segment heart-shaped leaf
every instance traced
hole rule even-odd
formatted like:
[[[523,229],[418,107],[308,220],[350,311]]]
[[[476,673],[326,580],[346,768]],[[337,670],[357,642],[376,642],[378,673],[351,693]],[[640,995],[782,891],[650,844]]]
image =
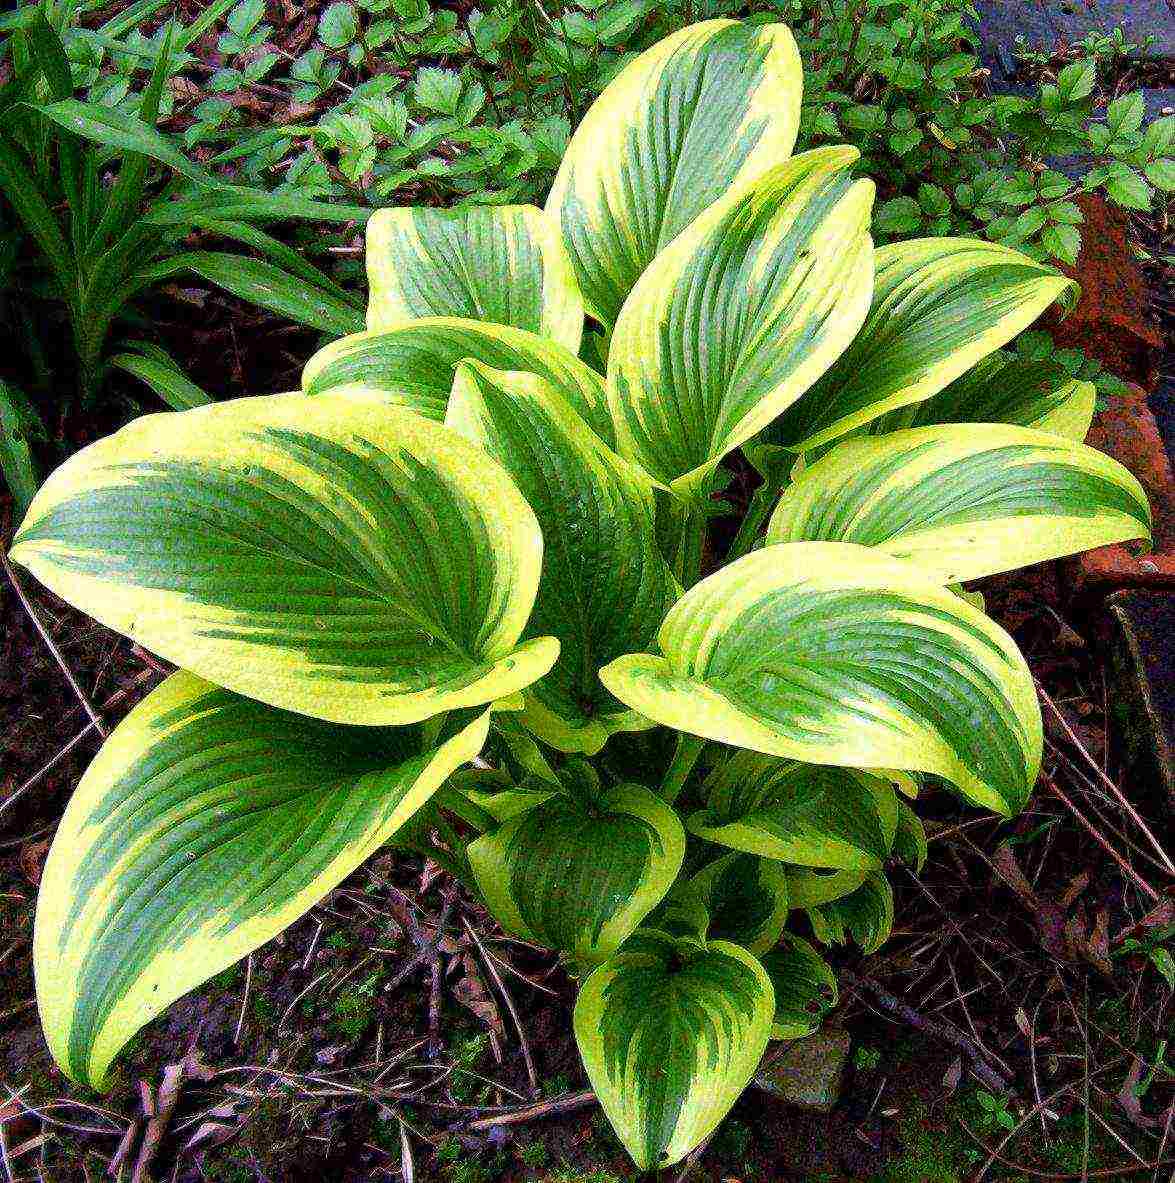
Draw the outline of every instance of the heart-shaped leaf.
[[[772,983],[775,1001],[775,1011],[771,1034],[774,1039],[792,1040],[802,1038],[818,1030],[825,1015],[838,1004],[837,980],[832,970],[810,943],[791,933],[785,933],[779,946],[761,956],[762,963]]]
[[[905,768],[942,775],[974,802],[1010,816],[1022,807],[1036,779],[1042,748],[1041,720],[1030,672],[1010,636],[959,597],[926,580],[909,564],[858,545],[826,542],[772,545],[745,556],[693,587],[671,609],[657,636],[663,656],[636,654],[619,658],[600,672],[605,685],[632,708],[667,726],[732,745],[807,762],[862,768]]]
[[[789,908],[786,873],[782,865],[776,861],[736,851],[722,856],[702,868],[689,880],[709,914],[708,935],[712,938],[732,941],[760,954],[770,948],[778,939],[786,921]]]
[[[1057,299],[1071,303],[1077,290],[1072,280],[1019,252],[998,244],[970,238],[932,238],[899,242],[877,249],[875,256],[876,277],[869,317],[836,363],[799,403],[790,408],[771,429],[772,440],[804,451],[834,439],[888,411],[923,400],[935,394],[1032,324]]]
[[[695,23],[666,38],[628,64],[591,107],[570,142],[545,208],[560,224],[589,312],[608,329],[612,326],[627,295],[652,258],[709,205],[791,155],[798,125],[803,72],[793,36],[784,24],[754,26],[726,19]]]
[[[709,805],[688,818],[687,828],[693,834],[725,846],[794,864],[849,870],[865,870],[880,867],[891,850],[897,823],[897,800],[893,789],[882,779],[854,769],[793,763],[750,751],[737,752],[713,772],[702,789]]]
[[[338,722],[405,725],[445,711],[506,697],[549,671],[559,644],[549,636],[517,645],[534,601],[542,562],[542,538],[533,514],[507,474],[491,458],[455,433],[402,410],[345,400],[309,399],[295,394],[236,400],[188,411],[146,416],[76,455],[45,482],[17,535],[12,555],[58,595],[147,648],[219,684],[264,702]]]
[[[401,405],[435,421],[444,421],[457,364],[468,358],[501,370],[530,372],[550,381],[600,438],[611,446],[614,437],[603,379],[558,342],[512,326],[448,317],[427,317],[382,331],[351,334],[324,347],[310,359],[302,374],[302,388],[306,394],[344,396]]]
[[[73,1079],[101,1089],[111,1060],[136,1032],[177,998],[256,948],[301,916],[414,816],[455,769],[479,753],[489,727],[487,713],[442,740],[428,740],[421,726],[394,729],[345,727],[270,708],[181,672],[170,677],[114,730],[71,798],[47,860],[36,915],[35,958],[38,998],[47,1038],[56,1060]]]
[[[909,561],[928,578],[945,583],[962,582],[1129,539],[1150,538],[1151,516],[1143,488],[1123,466],[1096,450],[1049,433],[1011,425],[984,423],[925,427],[847,440],[837,445],[785,490],[771,518],[766,543],[830,540],[863,543]]]
[[[918,403],[908,404],[869,422],[869,434],[881,434],[906,428],[951,423],[1009,423],[1049,432],[1082,443],[1090,428],[1096,404],[1096,387],[1090,382],[1074,379],[1061,365],[1049,360],[1029,358],[998,349],[938,393]]]
[[[872,246],[869,230],[873,183],[851,180],[847,171],[858,155],[854,148],[831,146],[799,155],[710,207],[651,262],[627,300],[617,322],[609,350],[608,399],[620,450],[683,495],[698,495],[719,459],[763,429],[807,390],[850,343],[867,314],[872,287]]]
[[[377,210],[368,221],[366,257],[369,292],[367,329],[383,331],[419,317],[457,317],[515,326],[554,340],[575,354],[579,351],[584,319],[583,302],[555,221],[534,206],[477,206],[458,211],[424,207]]]
[[[764,968],[752,954],[735,944],[719,941],[702,944],[646,929],[634,934],[620,952],[590,975],[580,991],[574,1014],[575,1037],[590,1081],[611,1123],[640,1171],[669,1166],[679,1161],[712,1132],[750,1081],[766,1048],[774,1013],[773,989]]]
[[[557,636],[562,650],[553,671],[527,693],[526,724],[545,742],[563,751],[594,753],[617,731],[641,729],[651,725],[618,702],[600,683],[597,669],[617,656],[648,644],[680,591],[656,544],[654,491],[647,477],[604,445],[552,384],[533,374],[497,371],[472,362],[459,365],[446,423],[484,449],[509,472],[536,515],[545,541],[545,564],[527,634]]]
[[[597,961],[614,951],[666,894],[680,868],[684,853],[685,836],[675,812],[647,789],[629,784],[610,789],[590,804],[560,793],[475,840],[468,849],[471,866],[486,902],[507,931],[586,961]]]

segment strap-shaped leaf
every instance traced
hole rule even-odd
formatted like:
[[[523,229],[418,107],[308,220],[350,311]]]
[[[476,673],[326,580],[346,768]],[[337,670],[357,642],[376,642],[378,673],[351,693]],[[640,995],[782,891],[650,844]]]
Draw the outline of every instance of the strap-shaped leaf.
[[[1042,748],[1041,721],[1030,672],[1008,634],[954,594],[924,579],[912,565],[859,545],[823,542],[776,545],[751,553],[697,584],[670,610],[657,638],[664,657],[636,653],[619,659],[600,672],[606,687],[634,709],[667,726],[766,754],[837,766],[914,769],[943,776],[974,802],[1009,815],[1021,808],[1036,779]]]
[[[1076,380],[1056,362],[1015,355],[1005,350],[997,350],[931,398],[895,409],[868,423],[868,432],[875,435],[911,427],[953,423],[1008,423],[1050,432],[1080,443],[1086,440],[1096,406],[1096,388],[1092,382]]]
[[[620,313],[609,351],[608,399],[621,451],[683,494],[696,493],[720,458],[759,432],[806,391],[848,346],[867,314],[872,287],[873,253],[869,228],[874,189],[870,181],[853,182],[846,171],[859,154],[851,147],[830,147],[801,154],[709,208],[649,265]]]
[[[731,848],[798,865],[863,871],[881,866],[892,848],[897,822],[897,800],[893,789],[883,780],[858,770],[795,763],[749,751],[740,751],[713,772],[702,789],[709,805],[688,818],[688,832]]]
[[[575,1037],[590,1081],[609,1120],[640,1170],[669,1166],[679,1161],[712,1132],[749,1082],[766,1047],[775,1010],[771,984],[761,964],[749,951],[729,942],[675,941],[666,934],[646,929],[633,935],[620,952],[591,974],[580,991],[574,1014]]]
[[[537,518],[546,544],[544,568],[527,635],[555,635],[561,643],[560,657],[552,672],[529,690],[526,723],[542,740],[563,751],[597,752],[615,731],[641,729],[650,725],[616,700],[600,683],[597,670],[613,658],[649,644],[679,589],[656,544],[654,495],[648,477],[607,447],[550,383],[530,373],[497,371],[470,361],[458,367],[446,422],[489,453],[512,476]]]
[[[452,211],[423,207],[379,210],[371,216],[366,229],[366,261],[369,286],[367,329],[380,332],[421,316],[457,317],[511,325],[553,339],[573,353],[579,353],[585,307],[555,222],[537,207],[518,205]]]
[[[686,838],[674,810],[644,787],[628,784],[608,790],[591,808],[565,795],[556,795],[473,842],[468,850],[471,865],[486,902],[507,931],[586,961],[597,961],[613,952],[667,893],[681,866]]]
[[[797,132],[802,83],[800,58],[791,32],[782,24],[751,26],[726,19],[697,23],[666,38],[628,64],[585,115],[569,145],[545,208],[560,224],[589,312],[610,329],[627,295],[651,259],[710,204],[790,156]]]
[[[708,935],[712,938],[732,941],[760,954],[775,944],[783,929],[789,909],[786,873],[781,863],[736,851],[721,856],[702,868],[689,880],[709,914]]]
[[[600,437],[610,445],[614,439],[603,379],[559,343],[511,326],[446,317],[428,317],[384,331],[352,334],[328,345],[313,356],[303,371],[302,386],[307,395],[358,393],[366,397],[377,391],[392,405],[402,405],[438,422],[444,419],[458,363],[469,358],[498,369],[531,372],[551,382]]]
[[[807,914],[817,939],[826,944],[845,944],[851,938],[866,955],[876,952],[888,939],[892,930],[894,914],[894,903],[892,889],[884,873],[879,871],[869,873],[863,884],[855,890],[833,901],[810,909]]]
[[[101,1088],[111,1061],[135,1032],[177,998],[268,940],[308,910],[414,815],[453,770],[479,753],[487,732],[487,713],[442,742],[425,741],[422,728],[348,728],[276,710],[181,672],[167,679],[116,727],[71,798],[46,864],[36,915],[35,962],[39,1004],[47,1039],[57,1061],[74,1080]]]
[[[38,494],[16,538],[13,556],[61,597],[160,655],[214,682],[265,702],[338,722],[400,725],[505,697],[547,673],[558,653],[558,642],[548,637],[517,645],[533,604],[542,562],[542,540],[535,517],[509,477],[492,459],[457,434],[405,411],[348,400],[310,399],[293,394],[236,400],[192,410],[144,417],[79,453],[53,475]]]
[[[833,540],[871,545],[909,561],[928,578],[947,584],[965,581],[1124,540],[1150,537],[1150,511],[1141,485],[1123,466],[1096,450],[1049,433],[992,422],[918,428],[843,441],[784,491],[767,530],[767,543]]]
[[[785,933],[779,947],[760,956],[762,963],[772,983],[775,1001],[775,1012],[771,1034],[772,1038],[789,1040],[803,1038],[819,1029],[825,1015],[838,1004],[838,988],[835,973],[810,943],[791,933]]]
[[[1052,302],[1073,300],[1077,289],[1072,280],[1018,252],[997,244],[966,238],[933,238],[894,243],[875,251],[876,276],[872,304],[864,326],[828,373],[772,427],[772,440],[804,450],[836,438],[886,412],[931,397],[1033,323]]]

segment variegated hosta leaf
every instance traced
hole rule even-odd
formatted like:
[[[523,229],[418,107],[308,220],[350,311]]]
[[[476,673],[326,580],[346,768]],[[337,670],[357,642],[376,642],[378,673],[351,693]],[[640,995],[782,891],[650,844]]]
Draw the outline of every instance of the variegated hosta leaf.
[[[948,584],[965,581],[1124,540],[1150,537],[1150,511],[1141,485],[1123,466],[1096,450],[1052,434],[1016,426],[991,423],[925,427],[848,440],[837,445],[783,492],[768,527],[766,543],[831,540],[871,545],[908,561],[928,578]]]
[[[719,941],[703,944],[689,937],[678,941],[656,930],[642,929],[583,983],[573,1015],[576,1039],[588,1077],[608,1118],[640,1171],[669,1166],[679,1161],[713,1131],[754,1075],[768,1040],[775,1010],[771,982],[757,958],[736,944]]]
[[[369,288],[367,326],[370,331],[383,331],[419,317],[457,317],[515,326],[552,339],[576,354],[580,347],[585,309],[556,221],[534,206],[477,206],[458,211],[421,207],[377,210],[366,226],[366,259]]]
[[[833,901],[811,908],[807,914],[817,939],[825,944],[845,944],[850,937],[865,954],[877,952],[889,937],[893,926],[894,908],[892,889],[884,873],[877,871],[869,874],[863,884],[852,892]]]
[[[702,789],[709,805],[688,819],[688,832],[724,846],[799,865],[850,870],[865,870],[880,867],[892,848],[897,822],[897,797],[886,781],[859,770],[795,763],[749,751],[739,751],[714,770]]]
[[[836,871],[812,870],[790,866],[787,868],[789,899],[793,909],[806,909],[835,900],[851,893],[864,883],[869,871]]]
[[[525,723],[545,742],[562,751],[596,753],[615,731],[641,729],[651,725],[618,702],[600,683],[597,670],[614,657],[649,644],[679,589],[656,544],[654,491],[647,477],[605,446],[550,382],[531,374],[499,371],[472,362],[458,367],[446,422],[491,455],[510,473],[538,519],[545,543],[545,563],[527,635],[555,635],[561,643],[560,657],[552,672],[528,690]]]
[[[876,276],[871,310],[860,332],[821,381],[771,428],[771,440],[806,450],[838,437],[886,412],[931,397],[1034,322],[1053,301],[1071,298],[1077,285],[1061,274],[1005,246],[968,238],[933,238],[894,243],[875,251]]]
[[[847,171],[859,153],[846,146],[811,151],[771,170],[749,188],[738,190],[709,208],[649,265],[625,304],[613,334],[609,356],[608,397],[620,450],[683,495],[697,494],[719,459],[763,429],[817,380],[848,345],[865,318],[872,290],[873,252],[869,229],[874,187],[869,181],[852,182]]]
[[[1086,439],[1095,409],[1096,389],[1092,382],[1076,380],[1056,362],[1017,356],[1005,350],[997,350],[931,398],[890,411],[867,424],[869,433],[876,435],[905,428],[952,423],[1007,423],[1047,431],[1081,443]]]
[[[1010,636],[951,592],[924,579],[914,566],[864,546],[824,542],[775,545],[753,552],[697,584],[672,607],[657,636],[663,656],[635,654],[619,658],[600,672],[605,685],[632,708],[666,726],[736,746],[811,763],[918,770],[943,776],[974,802],[1010,816],[1021,808],[1035,781],[1042,749],[1041,719],[1030,673]]]
[[[708,934],[711,938],[732,941],[761,954],[777,942],[787,918],[789,907],[786,873],[781,863],[736,851],[721,856],[701,869],[690,880],[709,915]]]
[[[685,835],[674,811],[647,789],[629,783],[606,791],[592,808],[559,793],[473,842],[467,852],[485,901],[507,931],[586,961],[597,961],[614,951],[666,894],[679,871],[684,854]]]
[[[256,948],[297,919],[415,815],[456,768],[478,754],[487,734],[488,712],[444,740],[426,740],[422,726],[395,729],[342,727],[268,707],[182,672],[171,676],[113,731],[70,800],[46,864],[36,915],[35,962],[38,997],[46,1037],[56,1060],[73,1079],[100,1089],[113,1057],[140,1028],[177,998]]]
[[[691,937],[704,942],[709,927],[710,915],[698,889],[690,880],[682,878],[675,883],[668,894],[649,915],[646,921],[646,927],[656,929],[675,938]]]
[[[17,535],[13,556],[58,595],[163,657],[228,688],[266,703],[342,723],[405,724],[505,697],[545,675],[558,655],[558,642],[549,637],[518,644],[534,600],[542,562],[542,539],[533,514],[509,477],[491,458],[455,433],[401,410],[344,400],[310,400],[295,394],[235,400],[187,411],[146,416],[77,454],[46,481]]]
[[[928,842],[925,829],[919,817],[907,803],[899,800],[898,805],[898,822],[894,845],[894,850],[898,856],[918,873],[922,872],[928,853]]]
[[[837,1006],[838,990],[836,975],[810,943],[791,933],[785,933],[779,947],[761,955],[762,963],[772,983],[775,1001],[775,1012],[771,1034],[772,1038],[788,1040],[803,1038],[819,1029],[826,1014]]]
[[[752,26],[724,19],[696,23],[666,38],[628,64],[591,107],[570,142],[545,208],[561,227],[589,312],[607,328],[612,326],[627,295],[653,257],[704,210],[738,184],[745,183],[790,156],[797,132],[803,73],[794,39],[784,24]]]
[[[330,343],[311,358],[303,371],[302,386],[305,394],[345,396],[403,406],[437,422],[444,421],[457,364],[469,358],[498,369],[531,372],[551,382],[578,413],[606,443],[613,444],[614,437],[603,379],[561,344],[516,327],[450,317],[426,317],[382,331],[353,334]]]

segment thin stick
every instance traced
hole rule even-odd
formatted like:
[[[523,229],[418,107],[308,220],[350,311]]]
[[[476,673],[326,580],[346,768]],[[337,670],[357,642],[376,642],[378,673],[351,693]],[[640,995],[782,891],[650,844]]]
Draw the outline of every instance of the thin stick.
[[[245,986],[239,1015],[233,1041],[235,1046],[239,1046],[245,1019],[247,1006],[250,995],[253,965],[253,955],[249,954],[246,960],[246,975]]]
[[[532,1094],[537,1095],[538,1089],[538,1079],[526,1034],[511,995],[496,967],[473,928],[466,919],[462,917],[463,926],[477,948],[490,974],[505,1002],[518,1033]]]
[[[1160,894],[1145,881],[1106,840],[1064,793],[1051,777],[1042,772],[1041,778],[1046,787],[1057,796],[1079,822],[1143,894],[1157,904],[1161,899]]]
[[[1068,738],[1102,784],[1119,803],[1127,814],[1137,825],[1161,859],[1169,873],[1175,877],[1175,865],[1161,844],[1116,783],[1105,773],[1073,730],[1059,708],[1041,685],[1037,682],[1038,693]]]
[[[596,1103],[596,1096],[593,1091],[588,1090],[583,1092],[568,1094],[493,1116],[478,1119],[469,1123],[469,1130],[483,1130],[499,1126],[519,1124],[546,1117],[563,1114],[585,1108]]]
[[[57,662],[72,689],[95,727],[103,738],[107,738],[108,732],[103,722],[70,669],[59,648],[42,623],[31,601],[25,592],[12,566],[4,549],[0,546],[0,561],[19,599],[44,642]]]

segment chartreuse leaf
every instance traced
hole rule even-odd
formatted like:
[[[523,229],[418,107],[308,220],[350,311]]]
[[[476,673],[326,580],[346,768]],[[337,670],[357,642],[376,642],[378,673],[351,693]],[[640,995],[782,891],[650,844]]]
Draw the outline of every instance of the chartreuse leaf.
[[[904,801],[898,801],[898,823],[894,846],[895,853],[919,874],[922,870],[928,856],[928,842],[926,832],[921,820],[911,807]]]
[[[869,872],[863,871],[827,870],[812,870],[790,865],[787,870],[790,903],[794,909],[805,909],[837,899],[854,891],[864,882]]]
[[[731,848],[798,865],[863,871],[881,866],[891,849],[897,823],[897,800],[893,789],[884,780],[859,770],[796,763],[746,750],[735,753],[709,776],[702,791],[709,805],[691,816],[686,824],[690,833]]]
[[[113,1057],[141,1027],[183,994],[270,939],[308,910],[409,820],[455,769],[478,754],[487,734],[488,712],[441,740],[426,740],[423,727],[353,729],[274,709],[180,672],[167,679],[116,728],[83,778],[66,809],[46,865],[36,914],[35,967],[41,1017],[53,1056],[73,1080],[101,1089]]]
[[[17,535],[12,555],[61,597],[160,655],[212,681],[265,702],[337,722],[407,725],[447,710],[503,699],[549,671],[559,643],[549,636],[517,645],[533,604],[542,562],[542,539],[533,514],[501,466],[457,434],[405,411],[348,400],[309,399],[290,394],[241,399],[188,411],[146,416],[77,454],[45,482]]]
[[[850,937],[867,954],[875,952],[886,942],[892,930],[894,911],[892,888],[883,872],[870,872],[862,884],[853,891],[834,900],[809,909],[807,914],[817,939],[826,944],[845,944]]]
[[[791,933],[785,933],[779,947],[761,955],[761,961],[772,983],[775,1001],[775,1012],[771,1033],[772,1038],[789,1040],[802,1038],[818,1030],[825,1015],[838,1004],[837,976],[810,943]]]
[[[872,243],[868,232],[874,188],[869,181],[852,182],[847,170],[859,154],[850,147],[829,147],[802,154],[713,205],[655,258],[638,282],[617,321],[609,352],[608,397],[620,450],[682,496],[700,495],[717,461],[765,427],[807,390],[846,348],[866,316],[872,288]]]
[[[515,326],[555,340],[573,353],[579,353],[585,308],[555,221],[535,206],[510,206],[482,206],[456,211],[422,207],[379,210],[368,220],[366,258],[369,292],[367,328],[378,332],[413,319],[428,316],[460,317]]]
[[[968,238],[931,238],[894,243],[875,251],[876,282],[868,318],[837,362],[811,391],[772,427],[772,440],[804,450],[834,439],[888,411],[931,397],[1030,325],[1056,300],[1071,301],[1078,290],[1072,280],[1008,247]]]
[[[871,435],[912,427],[951,423],[1008,423],[1047,431],[1081,443],[1088,433],[1096,405],[1096,389],[1093,383],[1075,379],[1061,366],[1053,361],[1019,356],[998,349],[931,398],[892,410],[867,424]]]
[[[779,862],[736,851],[721,856],[701,869],[689,880],[709,914],[708,935],[713,938],[732,941],[761,954],[776,943],[787,919],[789,907],[786,872]]]
[[[561,751],[596,753],[616,730],[640,730],[651,725],[617,701],[600,683],[597,670],[614,658],[649,644],[679,589],[656,544],[654,491],[648,477],[606,446],[551,383],[531,373],[498,371],[472,361],[458,365],[446,423],[484,449],[508,471],[537,517],[545,542],[545,563],[527,635],[554,635],[560,640],[560,657],[550,674],[527,690],[526,723],[539,738]]]
[[[433,420],[443,422],[457,365],[467,358],[501,370],[531,372],[551,382],[601,439],[610,444],[614,439],[603,379],[560,344],[516,327],[449,317],[424,317],[389,330],[353,334],[333,342],[314,355],[303,371],[302,384],[305,394],[353,395],[403,406]]]
[[[752,26],[729,20],[711,20],[692,25],[666,38],[628,64],[591,107],[571,139],[545,209],[560,224],[589,312],[608,329],[614,324],[626,296],[655,255],[716,200],[790,156],[797,132],[803,73],[792,33],[782,24]]]
[[[677,1163],[714,1130],[751,1079],[766,1047],[775,1010],[771,983],[762,966],[750,952],[730,942],[679,939],[645,928],[632,936],[621,951],[592,973],[581,989],[574,1012],[574,1031],[586,1072],[606,1115],[640,1171]]]
[[[650,914],[646,922],[646,927],[656,929],[675,938],[692,937],[704,942],[710,922],[710,913],[702,898],[698,888],[691,880],[682,878],[675,883],[668,894]]]
[[[627,784],[604,791],[592,806],[560,793],[474,841],[468,849],[471,866],[487,904],[507,931],[585,961],[597,961],[611,954],[666,894],[678,873],[684,856],[685,836],[674,810],[642,786]]]
[[[936,773],[976,803],[1010,816],[1022,806],[1035,781],[1042,749],[1041,721],[1031,676],[1011,637],[959,597],[924,578],[914,566],[860,545],[824,542],[775,545],[753,552],[697,584],[672,607],[657,636],[662,655],[634,654],[619,658],[601,671],[603,684],[632,708],[666,726],[755,751],[811,762],[852,767],[900,768]]]
[[[961,582],[1125,540],[1150,537],[1151,513],[1140,484],[1124,467],[1099,451],[1050,433],[1005,424],[983,423],[917,428],[840,442],[784,491],[771,518],[766,543],[836,540],[877,547],[909,562],[928,578],[945,583]]]

